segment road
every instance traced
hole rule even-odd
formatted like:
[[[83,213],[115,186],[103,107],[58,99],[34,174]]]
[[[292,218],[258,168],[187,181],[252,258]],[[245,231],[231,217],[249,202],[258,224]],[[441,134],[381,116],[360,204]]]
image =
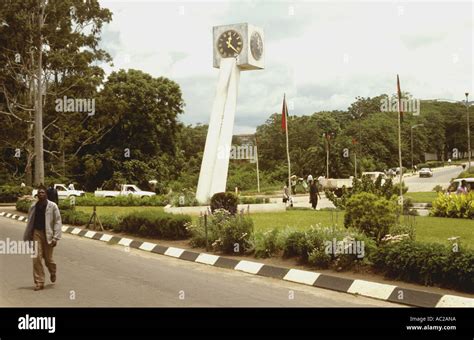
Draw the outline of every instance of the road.
[[[451,179],[458,176],[462,171],[462,166],[450,166],[442,168],[433,168],[433,177],[429,177],[421,178],[418,175],[404,178],[404,182],[409,188],[409,192],[425,192],[432,191],[437,184],[441,186],[446,189]]]
[[[183,306],[217,306],[240,307],[264,306],[311,307],[395,307],[399,305],[377,300],[293,283],[189,262],[132,249],[127,253],[123,247],[65,234],[55,251],[55,257],[58,267],[58,281],[54,286],[47,281],[44,291],[33,292],[32,265],[30,255],[0,255],[0,307],[22,306],[60,306],[69,307],[88,306],[115,307],[154,306],[158,307]],[[0,217],[0,240],[17,240],[21,238],[25,227],[24,223]]]

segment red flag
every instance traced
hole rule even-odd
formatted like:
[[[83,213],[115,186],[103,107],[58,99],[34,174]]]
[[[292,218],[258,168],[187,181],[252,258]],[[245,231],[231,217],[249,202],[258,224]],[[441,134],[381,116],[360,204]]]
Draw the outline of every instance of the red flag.
[[[400,87],[400,83],[398,73],[397,75],[397,91],[398,101],[400,116],[400,120],[402,123],[403,119],[403,114],[402,107],[401,103],[402,95]]]
[[[286,103],[285,94],[284,96],[282,110],[282,127],[283,131],[286,131],[287,125],[288,109]]]

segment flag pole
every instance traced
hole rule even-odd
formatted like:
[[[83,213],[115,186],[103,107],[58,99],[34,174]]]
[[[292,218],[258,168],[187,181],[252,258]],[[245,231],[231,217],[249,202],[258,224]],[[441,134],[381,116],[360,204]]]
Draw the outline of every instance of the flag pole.
[[[399,77],[397,73],[397,84],[398,106],[398,143],[399,163],[399,167],[400,169],[399,174],[400,196],[400,202],[402,209],[402,215],[403,213],[403,203],[404,205],[403,198],[403,171],[402,162],[401,141],[401,92],[400,88]]]
[[[288,129],[288,109],[286,103],[286,94],[284,94],[284,104],[285,124],[286,142],[286,146],[288,165],[288,184],[290,196],[292,196],[291,179],[291,168],[290,159],[289,148]]]

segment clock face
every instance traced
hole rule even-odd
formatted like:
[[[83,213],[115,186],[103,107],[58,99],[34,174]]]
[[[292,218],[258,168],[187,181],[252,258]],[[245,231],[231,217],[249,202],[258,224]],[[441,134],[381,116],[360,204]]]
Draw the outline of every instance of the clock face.
[[[243,43],[241,35],[237,31],[233,30],[228,30],[221,34],[218,39],[217,44],[217,48],[220,54],[223,58],[227,58],[234,57],[239,54],[240,54],[243,48]]]
[[[259,33],[257,32],[253,32],[251,36],[250,45],[251,53],[255,60],[259,60],[261,58],[263,51],[263,41]]]

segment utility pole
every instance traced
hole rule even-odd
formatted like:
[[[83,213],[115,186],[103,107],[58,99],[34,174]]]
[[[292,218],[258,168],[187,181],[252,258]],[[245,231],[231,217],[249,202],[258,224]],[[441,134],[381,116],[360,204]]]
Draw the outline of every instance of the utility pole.
[[[43,90],[42,87],[42,49],[43,41],[42,30],[44,23],[44,16],[46,4],[45,0],[40,0],[40,11],[38,19],[38,24],[39,36],[37,49],[38,49],[37,81],[37,92],[35,116],[35,133],[34,140],[35,162],[35,168],[34,183],[35,185],[44,184],[44,157],[43,142],[42,101]]]
[[[471,153],[470,134],[470,129],[469,110],[469,104],[468,97],[469,93],[467,92],[465,93],[466,99],[466,107],[467,125],[467,129],[468,147],[468,172],[470,172],[471,164]]]
[[[259,173],[259,169],[258,152],[257,141],[257,137],[255,137],[255,152],[256,162],[257,180],[257,192],[260,193],[260,186]]]

